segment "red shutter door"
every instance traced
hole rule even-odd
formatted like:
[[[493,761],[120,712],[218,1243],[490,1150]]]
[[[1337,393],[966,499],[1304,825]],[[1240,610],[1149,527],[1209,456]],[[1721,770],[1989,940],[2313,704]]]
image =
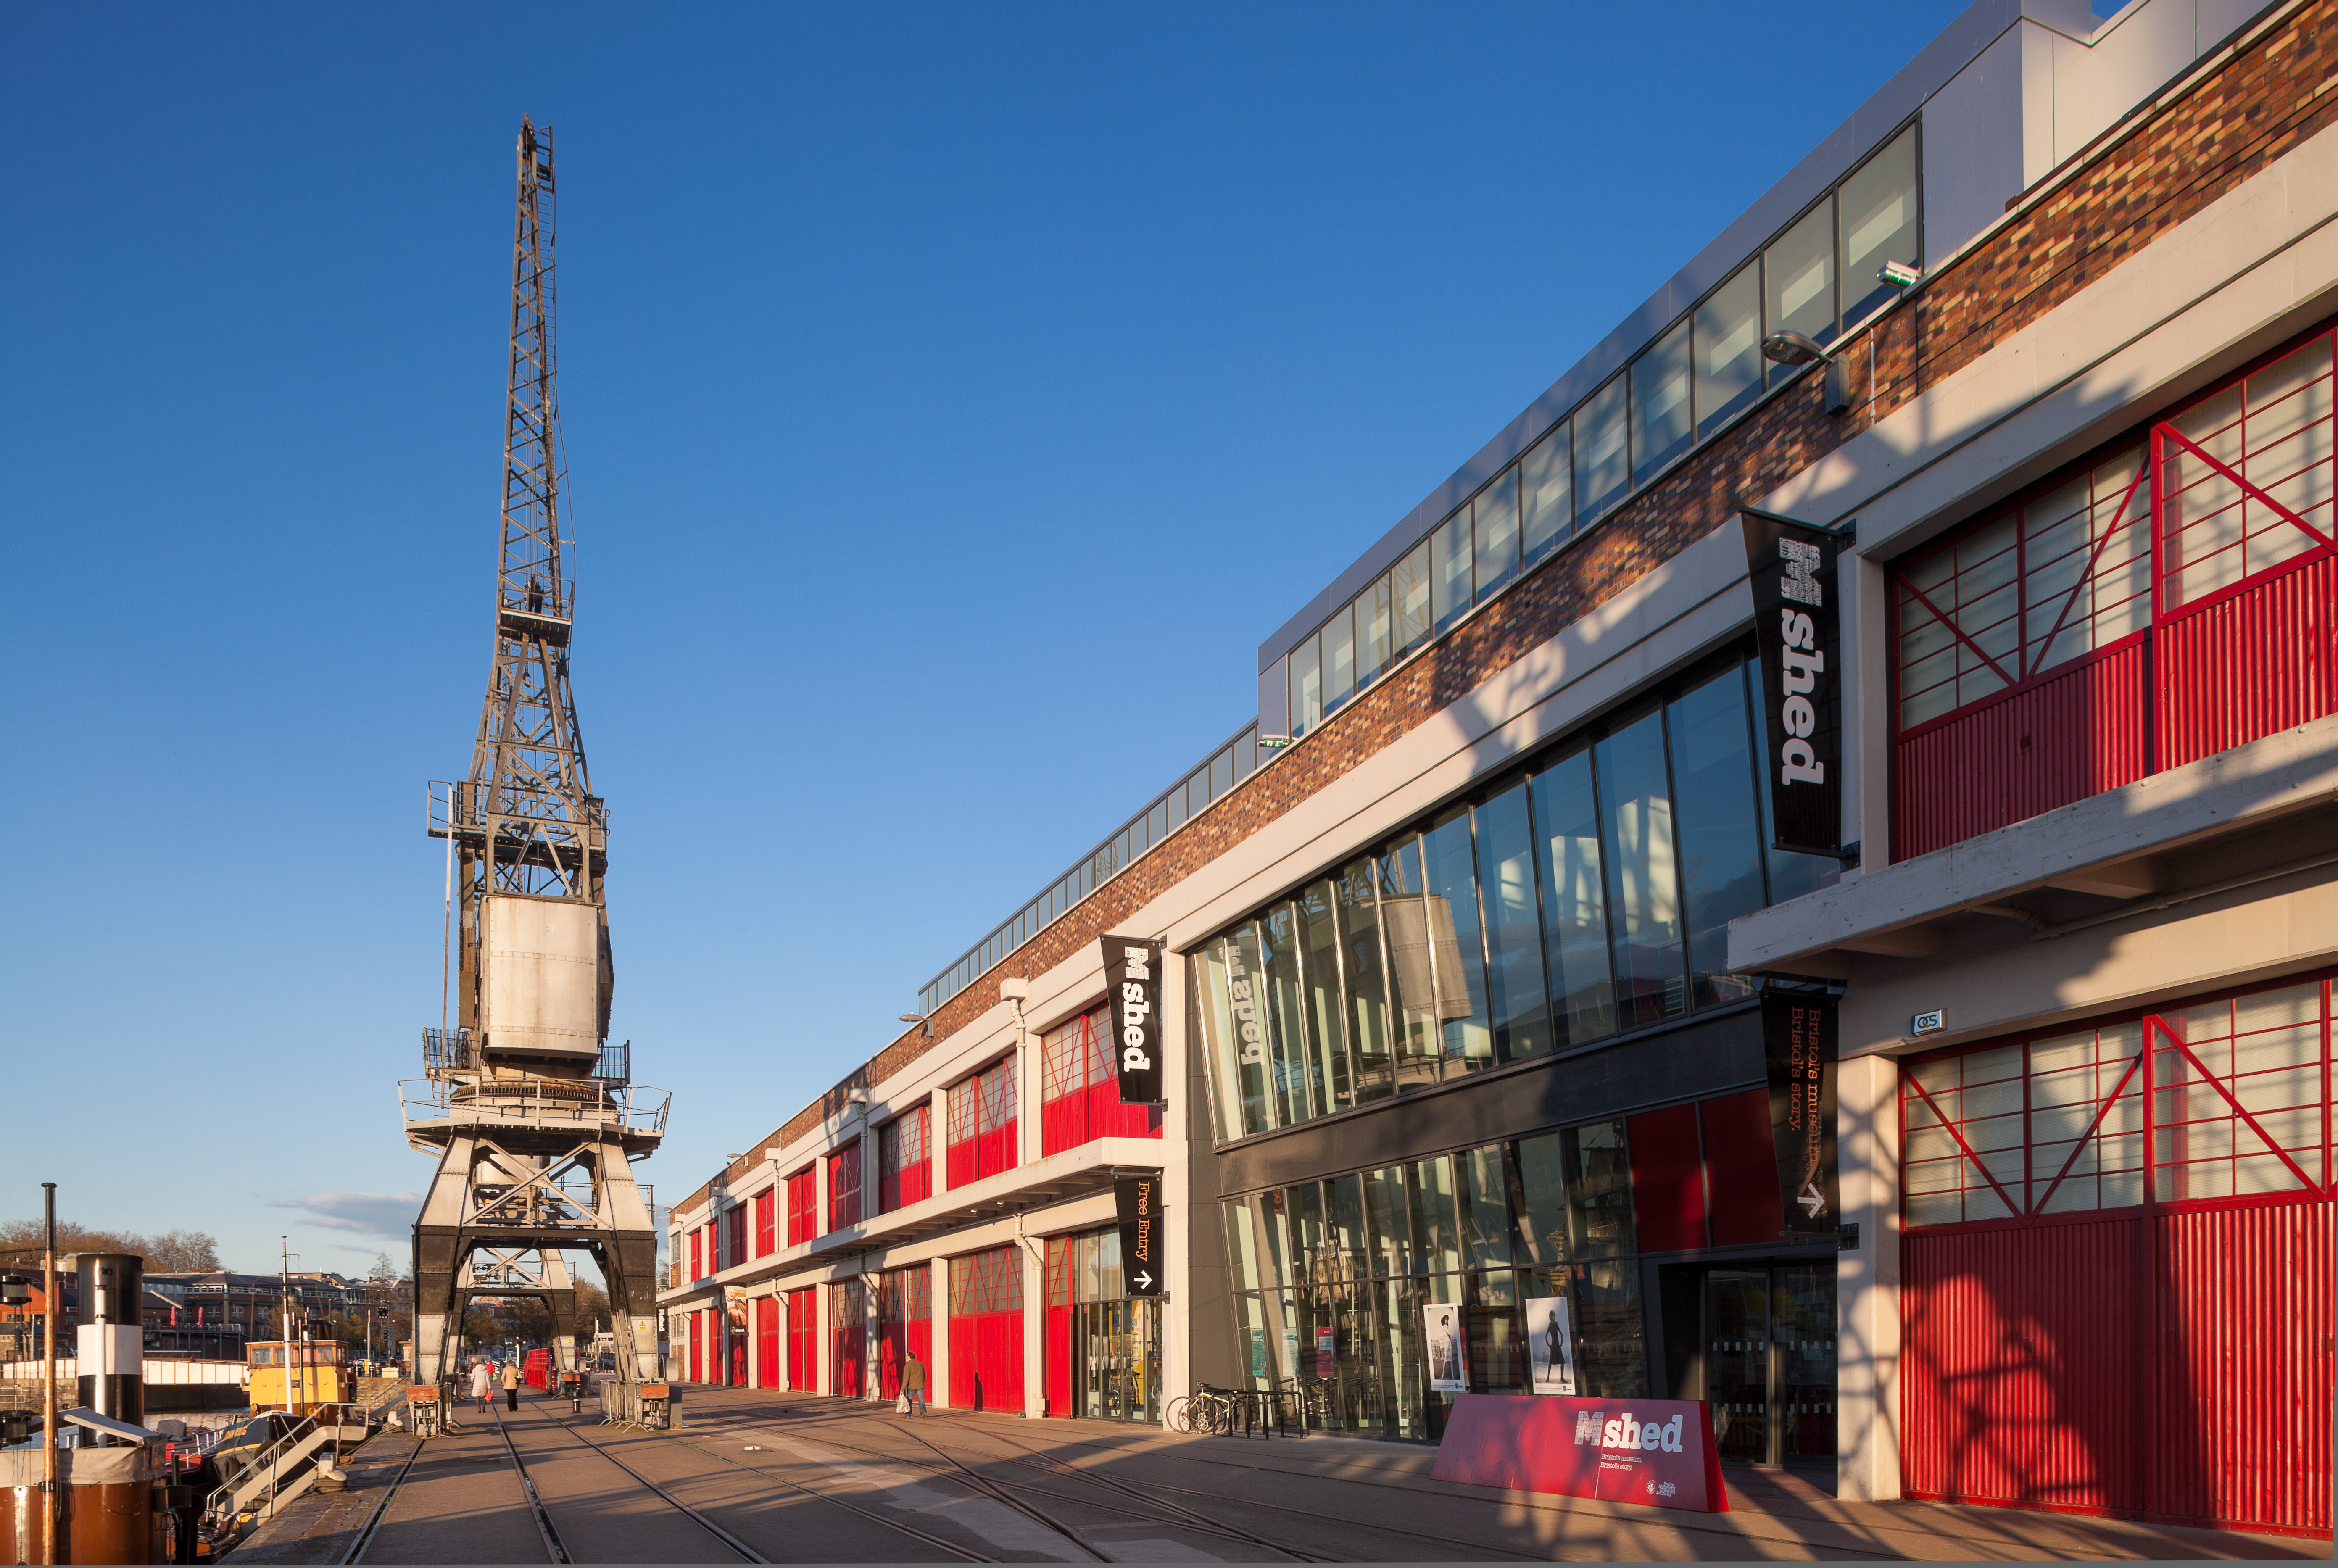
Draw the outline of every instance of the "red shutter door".
[[[754,1387],[772,1389],[780,1385],[781,1349],[780,1322],[781,1305],[777,1298],[766,1296],[756,1302],[757,1355]]]

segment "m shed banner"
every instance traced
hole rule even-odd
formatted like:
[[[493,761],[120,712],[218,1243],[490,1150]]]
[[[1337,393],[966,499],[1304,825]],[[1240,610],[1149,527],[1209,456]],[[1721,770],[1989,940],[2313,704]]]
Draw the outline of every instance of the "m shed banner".
[[[1164,1033],[1159,1021],[1161,944],[1107,935],[1101,941],[1110,1014],[1115,1065],[1121,1103],[1165,1104],[1161,1047]]]
[[[1766,514],[1746,511],[1742,518],[1753,595],[1762,685],[1762,730],[1766,751],[1763,770],[1772,808],[1774,848],[1834,856],[1841,850],[1842,693],[1837,556],[1843,541],[1832,534]]]

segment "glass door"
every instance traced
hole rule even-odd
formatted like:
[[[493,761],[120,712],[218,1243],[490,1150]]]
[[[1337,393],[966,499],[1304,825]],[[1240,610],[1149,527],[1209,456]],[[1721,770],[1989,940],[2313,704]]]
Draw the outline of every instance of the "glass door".
[[[1769,1441],[1770,1387],[1770,1275],[1768,1269],[1714,1269],[1706,1275],[1704,1316],[1706,1386],[1721,1458],[1763,1464],[1772,1463]]]
[[[1712,1405],[1717,1443],[1722,1458],[1768,1465],[1833,1456],[1836,1451],[1836,1277],[1832,1265],[1781,1265],[1768,1268],[1712,1270],[1704,1277],[1704,1316],[1706,1396]]]
[[[1074,1369],[1074,1405],[1079,1415],[1090,1418],[1157,1425],[1160,1416],[1159,1392],[1161,1351],[1160,1306],[1157,1301],[1138,1298],[1080,1303],[1073,1308],[1073,1339],[1078,1357]]]
[[[1836,1453],[1836,1274],[1832,1265],[1780,1267],[1774,1269],[1773,1329],[1777,1362],[1777,1462],[1801,1458],[1832,1457]]]

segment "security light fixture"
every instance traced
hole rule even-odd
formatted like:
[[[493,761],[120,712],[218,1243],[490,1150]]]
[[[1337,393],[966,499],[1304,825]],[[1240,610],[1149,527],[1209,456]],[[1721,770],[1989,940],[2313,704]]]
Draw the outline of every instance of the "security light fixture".
[[[1879,281],[1891,287],[1903,289],[1914,285],[1922,276],[1922,269],[1916,264],[1887,261],[1878,270],[1877,278]]]
[[[0,1305],[17,1307],[28,1305],[31,1298],[30,1280],[19,1276],[10,1275],[0,1279]]]
[[[1776,364],[1800,368],[1815,363],[1823,366],[1823,387],[1825,408],[1830,415],[1839,415],[1851,406],[1846,377],[1840,361],[1828,354],[1825,348],[1803,332],[1783,329],[1767,334],[1762,341],[1763,357]]]

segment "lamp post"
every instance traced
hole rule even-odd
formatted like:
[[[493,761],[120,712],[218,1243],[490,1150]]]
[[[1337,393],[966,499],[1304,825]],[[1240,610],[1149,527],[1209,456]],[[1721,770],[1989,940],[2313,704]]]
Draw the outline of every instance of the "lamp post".
[[[1764,336],[1761,347],[1763,357],[1772,362],[1791,367],[1802,367],[1815,363],[1824,365],[1823,380],[1824,407],[1829,415],[1840,415],[1851,406],[1846,378],[1841,361],[1812,338],[1799,331],[1782,329]]]
[[[54,1208],[56,1183],[44,1181],[43,1411],[44,1524],[43,1536],[43,1563],[53,1565],[57,1562],[55,1536],[58,1509],[55,1365],[56,1269]]]

